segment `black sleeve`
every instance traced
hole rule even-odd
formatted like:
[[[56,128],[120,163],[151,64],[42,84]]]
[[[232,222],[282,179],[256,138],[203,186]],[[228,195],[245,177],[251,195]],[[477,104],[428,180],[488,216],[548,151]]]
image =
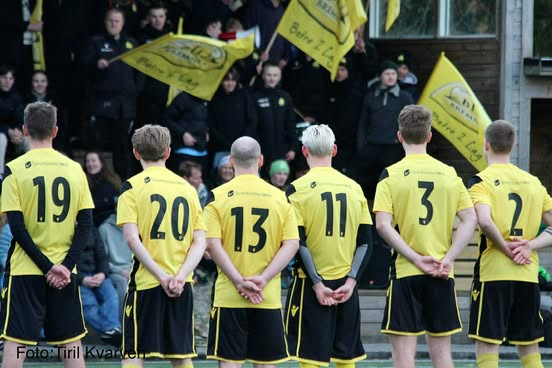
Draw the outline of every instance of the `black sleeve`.
[[[288,146],[288,150],[297,151],[298,147],[298,141],[296,127],[296,123],[295,112],[293,107],[293,103],[291,98],[288,94],[286,97],[287,109],[287,113],[285,119],[286,119],[285,123],[286,135]]]
[[[45,256],[34,242],[25,226],[23,214],[21,211],[7,211],[8,222],[14,239],[37,266],[45,275],[51,268],[55,265]]]
[[[75,266],[87,241],[90,241],[90,236],[92,236],[93,225],[92,214],[92,209],[83,209],[78,212],[77,217],[77,225],[70,249],[62,263],[70,272]]]
[[[97,71],[97,64],[99,57],[96,50],[95,43],[94,39],[90,39],[85,44],[81,52],[80,59],[80,64],[89,72]]]
[[[360,224],[358,229],[357,238],[357,247],[354,254],[353,261],[351,266],[351,270],[348,275],[348,276],[357,280],[361,277],[367,265],[371,255],[373,247],[372,234],[372,226],[365,224]]]
[[[188,96],[185,92],[180,92],[175,98],[165,111],[162,117],[163,124],[170,130],[172,136],[180,143],[182,142],[182,135],[186,132],[188,128],[181,119],[185,112],[190,109],[190,100]]]
[[[103,272],[107,278],[109,275],[109,260],[105,248],[104,243],[99,233],[98,229],[94,227],[93,229],[94,245],[94,254],[96,267],[95,271],[96,273]]]

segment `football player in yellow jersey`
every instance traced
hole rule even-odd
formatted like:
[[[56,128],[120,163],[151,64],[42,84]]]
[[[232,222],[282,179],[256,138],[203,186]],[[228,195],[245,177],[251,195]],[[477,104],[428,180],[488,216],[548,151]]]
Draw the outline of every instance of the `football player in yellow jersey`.
[[[208,230],[207,235],[208,252],[219,268],[215,283],[213,305],[210,318],[207,358],[218,360],[221,368],[239,367],[246,360],[253,362],[255,366],[270,367],[275,364],[289,359],[281,311],[281,285],[280,274],[298,250],[298,238],[297,225],[292,208],[287,201],[283,192],[261,179],[257,174],[264,161],[258,142],[249,137],[240,137],[231,146],[230,159],[236,174],[235,178],[211,191],[205,212]]]
[[[302,153],[311,169],[307,174],[293,182],[287,189],[288,199],[295,209],[300,235],[300,250],[293,283],[289,290],[286,306],[286,330],[291,353],[299,361],[302,368],[314,368],[327,365],[333,360],[339,368],[354,368],[354,363],[366,357],[360,337],[360,314],[357,281],[366,265],[371,251],[371,220],[367,203],[360,185],[331,167],[332,159],[337,153],[334,132],[326,125],[314,125],[307,128],[302,135]]]
[[[397,135],[405,151],[405,158],[384,170],[377,186],[374,207],[377,231],[395,251],[394,262],[391,266],[390,280],[381,331],[390,336],[394,366],[404,368],[413,368],[418,335],[426,335],[433,366],[443,368],[454,368],[451,353],[451,335],[460,331],[462,327],[455,292],[452,265],[455,259],[468,243],[476,227],[476,216],[469,194],[454,169],[429,156],[425,150],[431,138],[432,112],[420,105],[407,105],[399,115],[399,131]],[[461,220],[453,237],[453,225],[456,215]]]
[[[42,327],[48,343],[62,346],[66,350],[59,350],[65,367],[85,367],[80,339],[86,334],[79,291],[74,271],[76,261],[87,238],[91,235],[93,203],[85,175],[80,165],[53,149],[52,142],[58,131],[56,124],[56,108],[50,104],[38,102],[27,105],[25,110],[23,131],[29,140],[31,151],[8,163],[2,185],[2,211],[6,212],[13,237],[8,256],[1,296],[0,331],[5,343],[2,367],[22,367],[25,356],[26,345],[37,345]],[[75,354],[62,354],[70,350]]]
[[[482,234],[480,244],[480,254],[475,266],[469,332],[469,336],[476,340],[477,365],[481,368],[498,368],[498,347],[506,338],[510,343],[518,346],[518,354],[524,368],[543,367],[539,351],[538,342],[543,340],[544,333],[542,319],[540,315],[540,293],[538,285],[539,259],[535,249],[552,244],[552,229],[547,228],[542,235],[535,239],[542,221],[552,226],[552,199],[538,179],[510,163],[510,154],[515,142],[515,128],[508,122],[500,119],[490,124],[485,131],[484,151],[489,166],[471,179],[469,191],[473,200]]]
[[[206,247],[204,218],[196,190],[182,178],[167,169],[165,163],[170,154],[170,132],[166,127],[146,125],[133,133],[132,140],[134,155],[141,163],[143,171],[124,182],[118,199],[117,222],[122,227],[127,242],[134,255],[124,309],[123,326],[122,367],[141,367],[145,358],[153,357],[169,359],[173,367],[188,368],[193,366],[190,358],[196,356],[193,333],[193,321],[192,272],[201,259]]]

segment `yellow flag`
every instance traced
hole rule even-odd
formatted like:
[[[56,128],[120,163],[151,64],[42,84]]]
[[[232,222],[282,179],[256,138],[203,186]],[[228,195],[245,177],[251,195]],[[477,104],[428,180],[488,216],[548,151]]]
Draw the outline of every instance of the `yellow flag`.
[[[395,21],[398,17],[400,13],[400,0],[388,0],[387,17],[386,16],[385,32],[387,32],[392,26]]]
[[[143,73],[202,99],[211,100],[225,74],[235,61],[246,57],[253,52],[254,44],[253,35],[238,40],[229,44],[225,42],[201,36],[187,35],[175,35],[171,33],[161,37],[151,42],[129,51],[119,56],[125,62]]]
[[[167,97],[166,106],[169,106],[177,95],[182,91],[176,87],[170,84]],[[177,35],[182,35],[183,31],[183,18],[182,15],[179,19],[177,29]]]
[[[330,71],[332,80],[335,78],[340,61],[354,45],[354,30],[365,22],[367,18],[360,0],[292,0],[288,6],[277,28],[277,32],[315,60],[326,69]]]
[[[45,59],[44,54],[43,37],[42,32],[32,32],[33,38],[32,48],[33,66],[33,70],[46,70]],[[34,8],[30,18],[30,22],[34,23],[42,21],[43,7],[43,0],[37,0]]]
[[[442,53],[426,85],[418,103],[425,106],[433,112],[432,126],[454,145],[467,160],[479,171],[483,170],[487,165],[483,154],[484,134],[485,129],[491,121],[485,110],[463,77],[453,64]]]

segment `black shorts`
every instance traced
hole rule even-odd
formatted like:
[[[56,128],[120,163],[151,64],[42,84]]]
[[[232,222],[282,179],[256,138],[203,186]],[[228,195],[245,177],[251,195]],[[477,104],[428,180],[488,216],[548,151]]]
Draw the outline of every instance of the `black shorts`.
[[[517,345],[530,345],[544,340],[544,331],[543,322],[540,312],[540,291],[537,283],[514,281],[494,281],[484,282],[474,281],[472,288],[472,298],[470,314],[469,337],[481,341],[494,344],[500,344],[506,339],[511,343]]]
[[[296,276],[289,290],[286,305],[285,317],[289,348],[291,355],[301,362],[327,366],[330,360],[339,363],[353,363],[366,357],[360,336],[360,312],[358,292],[356,287],[349,301],[330,307],[320,305],[313,290],[310,279],[300,278]],[[324,280],[323,283],[328,287],[334,290],[343,285],[347,278],[335,280]]]
[[[283,325],[282,313],[280,309],[238,308],[213,307],[210,314],[209,332],[207,352],[207,358],[234,363],[243,363],[246,359],[257,364],[275,364],[289,360],[289,355]]]
[[[0,309],[1,337],[7,340],[26,345],[36,345],[40,337],[40,332],[43,327],[46,341],[53,345],[64,345],[81,339],[87,332],[84,321],[79,288],[76,276],[72,274],[70,283],[61,290],[53,288],[48,285],[44,276],[40,275],[32,275],[10,276],[4,279]]]
[[[197,356],[194,345],[193,304],[192,286],[187,281],[180,297],[170,298],[160,286],[144,290],[134,290],[127,293],[125,300],[123,323],[123,335],[122,352],[123,358],[147,358],[154,357],[166,359],[183,359]]]
[[[440,279],[425,275],[417,275],[391,280],[387,293],[387,297],[381,329],[382,333],[398,335],[421,335],[426,333],[433,336],[446,336],[460,332],[462,328],[453,279]]]

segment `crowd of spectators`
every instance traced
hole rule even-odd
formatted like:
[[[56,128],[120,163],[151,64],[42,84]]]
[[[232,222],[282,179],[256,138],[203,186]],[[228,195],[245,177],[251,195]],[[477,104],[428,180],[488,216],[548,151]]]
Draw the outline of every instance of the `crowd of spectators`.
[[[90,244],[80,280],[82,287],[88,289],[85,305],[90,322],[102,333],[119,329],[121,323],[101,314],[105,292],[119,297],[108,306],[122,315],[123,298],[131,264],[131,256],[120,230],[115,224],[115,203],[122,181],[139,171],[139,166],[131,151],[130,136],[135,129],[149,123],[167,126],[172,133],[172,153],[167,165],[197,188],[203,206],[209,190],[232,179],[234,175],[228,156],[231,143],[240,136],[252,136],[260,142],[264,157],[261,175],[283,191],[290,181],[304,174],[307,168],[299,146],[300,127],[314,122],[328,124],[335,132],[338,154],[332,165],[360,182],[368,199],[372,198],[378,176],[384,167],[402,158],[402,149],[396,138],[398,113],[403,106],[415,102],[419,96],[416,76],[410,70],[411,55],[404,51],[393,60],[379,61],[375,47],[357,32],[353,49],[341,60],[335,81],[330,81],[330,73],[278,34],[268,51],[268,46],[287,4],[285,0],[168,0],[163,2],[146,0],[116,0],[44,1],[43,21],[31,23],[30,16],[36,0],[1,0],[0,5],[0,43],[4,46],[0,58],[0,178],[3,174],[5,162],[25,152],[29,148],[22,132],[23,112],[26,103],[37,101],[50,102],[57,106],[60,134],[54,141],[54,147],[72,157],[77,150],[86,152],[83,162],[95,204],[94,221],[98,231],[96,241]],[[260,46],[248,58],[238,61],[229,71],[210,102],[181,91],[172,102],[168,100],[169,86],[135,70],[120,60],[110,61],[124,52],[176,30],[179,18],[183,19],[183,33],[223,39],[230,33],[257,26],[260,31]],[[46,70],[32,71],[32,40],[38,32],[43,32]],[[112,165],[104,159],[106,151],[112,155]],[[210,270],[211,265],[204,264],[203,269]]]

